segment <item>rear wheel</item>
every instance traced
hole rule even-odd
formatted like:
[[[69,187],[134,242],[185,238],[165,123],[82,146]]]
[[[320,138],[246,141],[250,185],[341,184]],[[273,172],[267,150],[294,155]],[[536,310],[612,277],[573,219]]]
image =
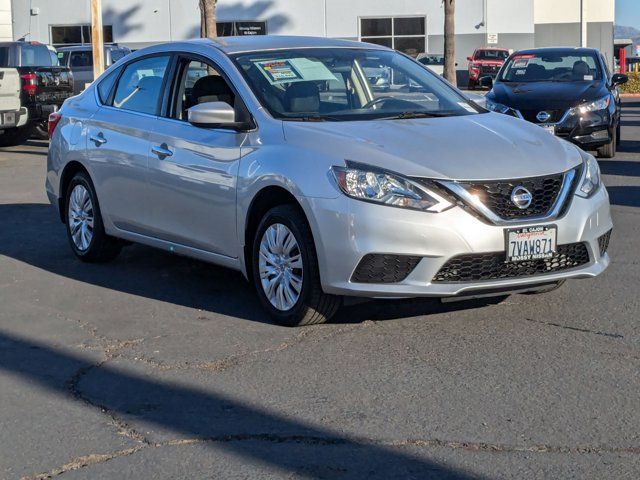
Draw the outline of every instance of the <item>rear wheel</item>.
[[[254,283],[262,305],[277,323],[287,326],[300,326],[324,323],[334,315],[340,304],[340,297],[325,294],[321,287],[318,269],[318,263],[311,231],[304,215],[292,205],[282,205],[273,208],[266,213],[257,229],[253,244],[252,265]]]
[[[618,132],[617,128],[613,130],[613,137],[611,140],[611,142],[597,149],[597,153],[599,158],[613,158],[616,153],[616,147],[618,143],[617,140],[618,136],[617,132]]]
[[[112,237],[108,236],[105,232],[97,197],[92,183],[88,175],[83,172],[79,172],[73,178],[68,187],[65,201],[67,234],[72,250],[79,259],[86,262],[105,262],[114,259],[119,253],[122,247],[122,242]]]
[[[49,140],[48,129],[48,121],[43,121],[36,124],[33,129],[32,137],[39,140]]]
[[[26,125],[28,126],[10,128],[0,132],[0,147],[13,146],[19,145],[25,143],[30,137],[32,133],[33,129],[31,125]]]

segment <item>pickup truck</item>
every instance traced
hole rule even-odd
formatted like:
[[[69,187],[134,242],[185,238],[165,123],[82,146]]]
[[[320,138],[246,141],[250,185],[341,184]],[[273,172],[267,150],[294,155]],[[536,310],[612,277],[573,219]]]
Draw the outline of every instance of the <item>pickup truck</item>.
[[[19,75],[16,69],[6,68],[0,68],[0,140],[5,131],[12,129],[16,126],[20,113],[20,89],[21,85]]]
[[[94,80],[93,63],[93,54],[91,45],[62,47],[58,49],[58,57],[61,65],[71,68],[74,82],[74,94],[79,94]],[[115,44],[110,44],[104,46],[104,57],[105,69],[109,67],[122,58],[131,53],[131,49]]]
[[[480,78],[487,76],[495,78],[500,69],[509,55],[509,51],[501,48],[480,48],[476,49],[472,55],[466,58],[469,62],[468,71],[469,75],[468,86],[468,90],[473,90],[480,82]]]
[[[15,126],[10,127],[7,120],[7,127],[0,131],[0,146],[16,145],[24,142],[34,133],[41,137],[46,136],[48,115],[58,110],[64,101],[73,95],[73,80],[70,68],[58,66],[56,54],[46,45],[35,42],[16,41],[18,42],[0,42],[0,67],[8,76],[7,71],[12,70],[16,71],[20,81],[19,104],[15,120]]]

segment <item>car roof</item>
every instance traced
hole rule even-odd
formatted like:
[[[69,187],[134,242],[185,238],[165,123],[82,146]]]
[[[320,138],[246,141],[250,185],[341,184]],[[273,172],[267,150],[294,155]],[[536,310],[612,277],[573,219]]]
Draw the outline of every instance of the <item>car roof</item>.
[[[92,45],[74,45],[76,46],[57,47],[57,51],[61,52],[70,51],[92,51]],[[105,44],[104,47],[106,49],[125,49],[127,48],[119,45]]]
[[[191,40],[186,43],[207,43],[229,55],[238,53],[267,50],[294,49],[297,48],[354,48],[386,50],[386,47],[368,43],[346,40],[334,39],[323,37],[299,36],[261,35],[253,36],[239,36],[219,37],[215,39],[201,39]]]
[[[544,48],[537,48],[531,49],[519,50],[515,53],[519,55],[524,54],[538,54],[542,53],[553,54],[566,54],[568,53],[580,55],[590,55],[599,53],[597,49],[581,47],[546,47]]]

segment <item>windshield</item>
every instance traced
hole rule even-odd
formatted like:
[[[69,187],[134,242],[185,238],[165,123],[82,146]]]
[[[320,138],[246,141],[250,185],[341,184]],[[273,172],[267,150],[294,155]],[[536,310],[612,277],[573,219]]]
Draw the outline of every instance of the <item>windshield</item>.
[[[444,65],[444,55],[437,55],[433,54],[435,55],[428,55],[420,57],[417,60],[421,63],[425,65]]]
[[[594,55],[578,55],[574,53],[558,53],[551,54],[542,52],[533,54],[514,54],[507,62],[501,72],[499,80],[505,82],[543,82],[547,81],[562,82],[578,82],[598,80],[602,78],[602,73]]]
[[[500,50],[480,50],[476,52],[474,59],[477,60],[493,60],[498,61],[505,60],[509,55],[508,51]]]
[[[474,114],[481,111],[427,69],[411,59],[393,51],[336,48],[332,49],[321,48],[260,52],[237,54],[234,58],[259,100],[273,116],[280,119],[330,121],[429,116],[445,116]]]

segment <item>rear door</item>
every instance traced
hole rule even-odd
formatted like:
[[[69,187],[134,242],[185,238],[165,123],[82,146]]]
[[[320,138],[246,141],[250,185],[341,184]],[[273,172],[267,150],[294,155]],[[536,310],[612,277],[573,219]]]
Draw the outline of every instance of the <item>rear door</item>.
[[[101,81],[97,88],[103,104],[96,113],[87,123],[87,152],[91,163],[103,213],[119,229],[148,236],[153,231],[147,187],[147,169],[150,142],[149,137],[156,128],[163,90],[171,58],[171,54],[160,54],[140,58],[118,69]]]
[[[171,94],[164,117],[159,120],[154,131],[150,133],[151,151],[149,162],[149,201],[157,236],[168,241],[234,258],[238,257],[238,246],[236,224],[236,183],[240,157],[240,148],[247,134],[232,130],[200,128],[187,122],[187,110],[190,106],[209,101],[224,101],[239,109],[243,105],[217,66],[201,58],[186,55],[180,56],[171,85]]]

